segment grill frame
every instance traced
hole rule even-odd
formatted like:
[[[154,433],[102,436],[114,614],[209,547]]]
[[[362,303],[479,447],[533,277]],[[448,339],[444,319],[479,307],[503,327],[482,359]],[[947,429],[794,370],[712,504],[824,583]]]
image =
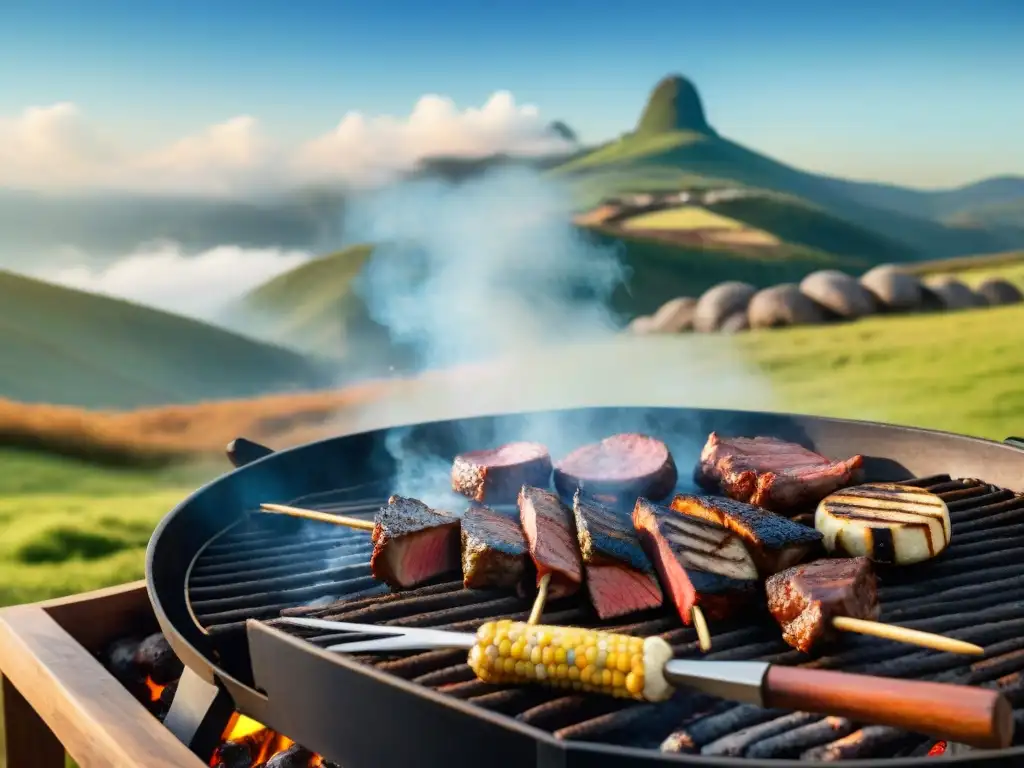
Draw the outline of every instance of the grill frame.
[[[224,688],[239,710],[300,740],[311,726],[291,722],[288,699],[301,693],[283,691],[296,680],[277,682],[278,698],[260,691],[254,681],[269,682],[277,676],[263,652],[268,647],[285,654],[290,643],[300,643],[307,663],[320,664],[319,652],[275,629],[252,621],[229,666],[217,662],[213,643],[194,619],[184,586],[198,554],[218,535],[261,502],[283,502],[340,488],[391,483],[397,466],[386,447],[397,429],[405,430],[410,445],[424,452],[449,458],[463,450],[519,439],[547,441],[555,456],[584,441],[620,431],[648,431],[661,437],[677,435],[667,441],[684,473],[694,463],[709,432],[769,435],[798,442],[835,458],[861,452],[866,458],[866,473],[871,480],[894,480],[942,474],[958,477],[983,477],[987,482],[1018,492],[1024,490],[1024,452],[1018,446],[947,433],[868,422],[758,412],[661,408],[585,408],[431,422],[328,439],[260,457],[199,489],[168,514],[151,537],[146,560],[147,587],[159,624],[178,655],[192,672],[208,684]],[[499,716],[500,727],[519,738],[529,738],[536,765],[638,766],[655,764],[706,765],[732,764],[732,759],[666,755],[644,749],[561,741],[539,729]],[[442,707],[457,712],[469,705],[423,687],[411,692],[411,696],[402,715],[419,720],[432,717],[424,707]],[[346,671],[352,684],[394,687],[396,680],[355,662],[329,655],[325,663]],[[1024,757],[1024,748],[1014,748],[995,754],[948,757],[956,765],[1006,766]],[[919,758],[846,761],[851,765],[920,766]],[[737,765],[807,765],[796,761],[738,759]],[[362,726],[351,731],[352,736],[374,731],[363,713],[348,713]],[[537,423],[557,425],[565,434],[537,434]],[[441,735],[434,746],[435,756],[447,754],[449,738]],[[309,729],[307,747],[319,749],[323,735]],[[482,724],[490,720],[474,707],[471,718]],[[395,749],[384,739],[376,749]],[[494,761],[493,744],[484,751]],[[285,729],[281,721],[286,719],[294,732]],[[565,433],[574,436],[566,446]]]

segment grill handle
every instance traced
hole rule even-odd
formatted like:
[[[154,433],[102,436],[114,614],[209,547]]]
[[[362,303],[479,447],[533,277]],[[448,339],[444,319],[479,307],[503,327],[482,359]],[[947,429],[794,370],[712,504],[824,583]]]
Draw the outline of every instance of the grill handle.
[[[1011,746],[1014,728],[1012,707],[998,691],[977,687],[859,675],[840,672],[773,665],[767,673],[763,688],[764,706],[843,717],[856,721],[888,726],[959,742],[981,749],[1002,749]]]
[[[1012,447],[1024,450],[1024,437],[1013,436],[1009,436],[1003,440],[1004,443],[1009,445]]]
[[[235,468],[239,468],[274,453],[273,449],[242,437],[237,437],[226,446],[226,456]]]

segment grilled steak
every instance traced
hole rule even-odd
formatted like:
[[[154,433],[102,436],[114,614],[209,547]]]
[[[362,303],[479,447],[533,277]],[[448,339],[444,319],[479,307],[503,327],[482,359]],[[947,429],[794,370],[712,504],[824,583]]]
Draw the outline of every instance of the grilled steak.
[[[832,461],[799,445],[769,437],[739,438],[724,438],[713,432],[704,447],[694,474],[696,481],[704,487],[719,489],[731,498],[778,512],[792,511],[816,503],[837,489],[857,482],[864,457],[857,455],[842,461]]]
[[[643,550],[629,515],[583,498],[578,490],[574,498],[574,514],[580,549],[586,575],[586,582],[592,604],[601,620],[661,606],[663,595],[651,563]]]
[[[519,584],[525,570],[528,550],[526,541],[518,520],[479,504],[471,503],[461,520],[463,585],[469,589],[511,588]]]
[[[395,589],[410,588],[431,579],[440,574],[459,569],[460,520],[451,515],[432,509],[419,500],[393,495],[377,514],[371,537],[373,548],[370,563],[373,576]]]
[[[677,469],[668,447],[660,440],[640,434],[618,434],[576,449],[557,463],[554,469],[554,485],[563,497],[572,496],[578,488],[591,497],[598,497],[610,502],[628,502],[631,506],[636,498],[642,496],[656,500],[664,499],[672,492],[678,479]]]
[[[703,519],[722,526],[736,533],[745,543],[762,577],[766,577],[800,562],[822,541],[822,533],[812,528],[753,505],[731,499],[716,497],[679,494],[671,502],[671,509],[691,517]]]
[[[537,573],[537,583],[546,574],[552,574],[547,594],[552,598],[567,596],[578,591],[583,577],[581,560],[572,512],[561,501],[556,494],[532,486],[522,486],[518,498],[518,504],[522,526]]]
[[[546,447],[538,443],[514,442],[495,448],[464,453],[456,456],[453,462],[451,477],[452,489],[478,502],[501,503],[514,503],[522,485],[548,487],[552,470],[552,462]]]
[[[837,616],[873,620],[879,615],[876,580],[869,560],[863,557],[838,559],[822,559],[777,573],[768,579],[766,583],[769,610],[782,627],[784,640],[792,646],[807,653],[817,644],[832,639],[835,633],[831,620]]]
[[[824,534],[824,544],[827,551],[854,556],[865,556],[876,562],[905,565],[921,562],[936,556],[948,546],[952,534],[948,507],[940,496],[924,489],[892,483],[871,483],[843,490],[826,497],[817,507],[814,526]]]
[[[663,584],[669,592],[684,623],[692,623],[692,607],[699,604],[708,619],[725,619],[754,597],[760,584],[755,564],[741,539],[724,527],[686,516],[641,498],[636,503],[633,513],[633,522],[645,550],[653,561]]]

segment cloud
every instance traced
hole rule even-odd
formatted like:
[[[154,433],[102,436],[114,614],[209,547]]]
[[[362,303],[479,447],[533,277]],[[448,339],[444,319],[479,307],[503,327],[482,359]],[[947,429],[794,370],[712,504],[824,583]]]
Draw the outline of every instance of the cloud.
[[[213,319],[228,302],[266,281],[307,261],[312,256],[306,252],[275,249],[248,249],[233,245],[223,245],[195,254],[187,254],[176,243],[156,243],[140,247],[126,256],[104,266],[79,265],[46,269],[36,273],[38,278],[69,287],[124,299],[199,319]]]
[[[497,153],[537,155],[570,149],[568,142],[551,132],[535,106],[518,104],[509,92],[495,92],[482,106],[460,110],[452,100],[438,95],[423,95],[407,117],[368,116],[356,111],[345,114],[332,131],[289,147],[264,134],[255,116],[237,116],[161,147],[144,149],[100,130],[72,102],[29,108],[12,117],[0,116],[0,186],[47,190],[116,189],[138,191],[229,195],[259,188],[281,188],[316,182],[359,184],[376,183],[415,166],[423,158],[440,155],[481,156]]]

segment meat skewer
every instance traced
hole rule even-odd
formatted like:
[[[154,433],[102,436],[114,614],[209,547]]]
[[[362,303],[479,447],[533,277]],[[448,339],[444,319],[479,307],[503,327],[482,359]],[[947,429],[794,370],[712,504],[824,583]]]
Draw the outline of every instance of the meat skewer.
[[[824,535],[819,531],[767,510],[736,500],[718,497],[679,494],[672,500],[671,509],[684,515],[719,525],[733,532],[743,540],[754,561],[760,575],[766,577],[800,562],[819,545]]]
[[[468,589],[503,588],[514,588],[521,582],[527,566],[528,547],[518,520],[495,511],[481,504],[471,503],[461,520],[463,586]]]
[[[898,679],[775,665],[763,662],[709,661],[674,659],[672,648],[659,636],[643,638],[575,627],[533,625],[505,620],[484,622],[474,634],[431,629],[380,626],[288,617],[280,622],[312,628],[390,637],[375,640],[344,642],[326,648],[340,653],[367,653],[448,648],[467,649],[469,666],[481,681],[499,684],[540,684],[641,701],[658,702],[668,700],[679,686],[737,702],[844,717],[860,722],[889,726],[963,743],[978,748],[1005,748],[1013,741],[1013,708],[999,691],[978,687]]]
[[[769,437],[748,437],[725,438],[712,431],[705,445],[694,473],[694,480],[702,486],[720,490],[731,498],[778,512],[794,511],[816,503],[832,492],[857,482],[864,459],[859,455],[840,461],[834,461],[796,444]]]
[[[869,559],[863,557],[836,559],[824,559],[793,567],[772,576],[765,582],[769,610],[782,627],[784,641],[804,653],[834,638],[837,631],[854,632],[947,652],[982,656],[985,650],[979,646],[939,635],[876,622],[879,611],[876,581]]]
[[[586,576],[585,580],[592,605],[601,620],[659,607],[663,602],[663,596],[654,568],[642,547],[629,515],[621,513],[591,500],[586,500],[578,490],[572,502],[580,550]]]
[[[715,620],[727,618],[753,600],[760,587],[760,581],[754,561],[740,538],[725,528],[698,518],[685,516],[643,498],[637,500],[632,519],[645,551],[654,563],[663,585],[668,591],[684,624],[693,624],[697,630],[703,651],[711,647],[704,616]]]
[[[517,499],[521,523],[529,548],[529,553],[536,567],[538,590],[545,576],[549,576],[547,594],[555,598],[568,596],[576,593],[580,588],[583,578],[581,557],[579,551],[573,515],[556,494],[531,486],[522,486]]]
[[[516,442],[503,445],[497,448],[481,450],[459,454],[453,461],[451,480],[452,489],[478,502],[501,503],[515,503],[519,490],[523,485],[547,487],[552,473],[552,461],[547,449],[543,444],[527,442]]]

